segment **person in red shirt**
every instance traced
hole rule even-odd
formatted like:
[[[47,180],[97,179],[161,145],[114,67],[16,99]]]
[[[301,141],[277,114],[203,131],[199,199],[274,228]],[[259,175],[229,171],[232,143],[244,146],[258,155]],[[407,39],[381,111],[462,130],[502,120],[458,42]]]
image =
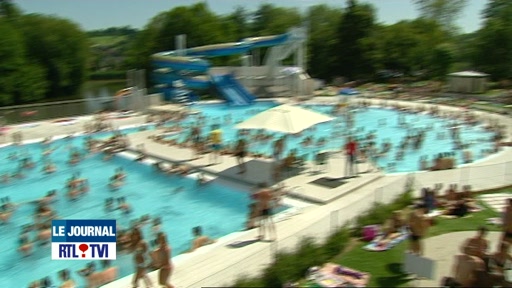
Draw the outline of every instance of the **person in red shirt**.
[[[345,169],[345,173],[346,177],[356,176],[358,172],[357,171],[356,161],[357,151],[357,143],[352,137],[348,137],[348,141],[345,145],[346,163]]]

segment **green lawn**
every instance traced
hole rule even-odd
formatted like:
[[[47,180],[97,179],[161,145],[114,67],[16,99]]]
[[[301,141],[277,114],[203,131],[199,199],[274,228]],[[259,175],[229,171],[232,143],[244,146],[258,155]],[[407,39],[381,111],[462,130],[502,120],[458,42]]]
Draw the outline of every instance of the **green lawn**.
[[[401,264],[403,261],[404,253],[407,248],[407,240],[389,250],[382,252],[369,252],[361,248],[368,243],[358,242],[353,249],[339,255],[332,260],[333,262],[362,271],[368,272],[372,275],[369,287],[407,287],[411,277],[401,271]],[[478,226],[485,225],[487,218],[493,217],[497,217],[499,214],[483,205],[484,210],[477,213],[473,213],[469,218],[453,219],[437,218],[434,226],[430,227],[428,235],[430,237],[447,233],[459,231],[467,231],[476,230]],[[498,226],[488,226],[490,230],[498,230]]]

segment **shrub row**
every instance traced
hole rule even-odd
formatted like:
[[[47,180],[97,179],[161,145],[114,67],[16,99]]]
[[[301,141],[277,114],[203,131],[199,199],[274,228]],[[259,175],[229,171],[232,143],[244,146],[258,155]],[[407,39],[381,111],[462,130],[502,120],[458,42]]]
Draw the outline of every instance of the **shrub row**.
[[[358,217],[352,227],[344,226],[329,236],[324,243],[318,243],[312,238],[305,238],[301,240],[299,245],[294,252],[279,252],[276,256],[274,261],[265,269],[260,277],[253,278],[243,277],[239,278],[232,287],[282,287],[285,283],[303,278],[309,268],[315,266],[319,266],[343,252],[354,236],[359,237],[363,227],[367,225],[376,224],[380,224],[386,219],[390,217],[393,211],[403,209],[409,206],[413,203],[412,192],[406,192],[399,196],[391,204],[383,204],[377,203],[369,211]]]
[[[104,71],[102,72],[96,72],[89,74],[89,80],[122,80],[126,79],[126,71]]]

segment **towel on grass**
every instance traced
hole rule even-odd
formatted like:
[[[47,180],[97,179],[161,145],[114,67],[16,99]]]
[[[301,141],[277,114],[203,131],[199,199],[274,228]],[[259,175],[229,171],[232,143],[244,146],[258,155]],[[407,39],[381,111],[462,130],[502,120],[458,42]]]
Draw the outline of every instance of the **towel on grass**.
[[[497,217],[494,217],[486,219],[486,222],[489,224],[493,225],[497,225],[501,226],[503,224],[503,220],[501,218]]]
[[[374,252],[386,251],[392,248],[403,241],[408,238],[409,234],[408,232],[402,232],[399,236],[388,242],[383,245],[378,244],[380,243],[381,238],[379,237],[371,242],[362,248],[368,251],[376,251]]]

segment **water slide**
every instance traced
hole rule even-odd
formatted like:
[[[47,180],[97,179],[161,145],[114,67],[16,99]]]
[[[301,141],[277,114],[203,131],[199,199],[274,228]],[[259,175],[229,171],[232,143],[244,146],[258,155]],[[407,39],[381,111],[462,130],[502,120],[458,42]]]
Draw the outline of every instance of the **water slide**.
[[[190,89],[208,89],[212,87],[216,89],[221,96],[231,105],[249,105],[254,101],[255,97],[240,83],[231,74],[219,75],[210,75],[209,71],[211,66],[210,62],[205,59],[210,58],[235,55],[243,55],[256,48],[269,47],[281,45],[290,40],[291,36],[287,33],[281,35],[247,38],[239,42],[209,45],[185,49],[184,51],[170,51],[157,53],[152,56],[152,60],[154,69],[152,77],[154,82],[159,83],[155,86],[168,98],[172,98],[176,93],[176,83]]]

